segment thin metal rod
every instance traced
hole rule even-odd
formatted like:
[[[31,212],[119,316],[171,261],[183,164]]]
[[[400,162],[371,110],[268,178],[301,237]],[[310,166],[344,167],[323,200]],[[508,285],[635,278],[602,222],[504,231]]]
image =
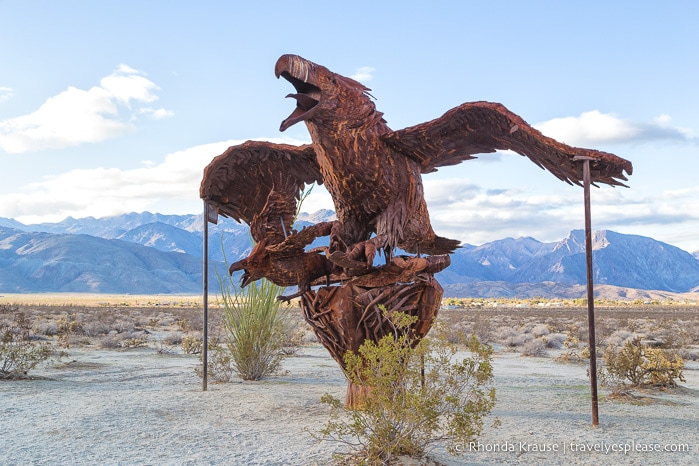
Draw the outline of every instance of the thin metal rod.
[[[204,200],[204,211],[203,220],[204,224],[203,237],[203,321],[203,343],[202,354],[203,368],[202,387],[203,391],[207,391],[208,377],[208,239],[209,209],[208,203]]]
[[[591,223],[590,190],[591,179],[590,172],[590,159],[585,159],[583,167],[584,195],[585,213],[585,236],[587,275],[587,292],[588,314],[588,332],[590,356],[590,378],[592,409],[592,426],[599,426],[598,407],[597,378],[596,341],[595,331],[594,308],[593,270],[592,255],[592,238]]]

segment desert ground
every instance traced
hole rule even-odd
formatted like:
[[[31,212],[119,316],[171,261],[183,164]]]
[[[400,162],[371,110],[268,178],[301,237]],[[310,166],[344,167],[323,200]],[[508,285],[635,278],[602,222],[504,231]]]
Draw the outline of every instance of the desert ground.
[[[60,347],[67,355],[31,370],[29,379],[0,381],[0,464],[123,464],[320,465],[333,464],[333,454],[344,451],[344,445],[316,440],[311,436],[326,423],[330,409],[319,401],[324,392],[343,399],[347,384],[341,371],[299,318],[300,347],[283,362],[284,374],[253,382],[235,378],[223,384],[210,381],[206,392],[196,371],[200,357],[183,352],[181,342],[187,335],[199,335],[203,327],[201,309],[195,297],[100,297],[100,302],[82,302],[79,296],[62,296],[63,302],[5,296],[0,297],[0,321],[9,321],[19,311],[31,321],[33,338]],[[458,446],[463,456],[449,456],[444,444],[438,445],[421,461],[404,460],[403,464],[666,464],[687,465],[699,463],[699,308],[672,305],[605,308],[597,309],[598,342],[619,341],[636,336],[681,348],[685,360],[684,381],[673,389],[636,389],[631,397],[613,397],[607,388],[600,388],[599,427],[591,426],[591,401],[586,359],[576,357],[580,347],[569,342],[584,339],[586,308],[475,308],[442,310],[438,326],[474,334],[494,347],[494,384],[498,400],[477,443]],[[216,326],[217,307],[213,305],[211,326]]]

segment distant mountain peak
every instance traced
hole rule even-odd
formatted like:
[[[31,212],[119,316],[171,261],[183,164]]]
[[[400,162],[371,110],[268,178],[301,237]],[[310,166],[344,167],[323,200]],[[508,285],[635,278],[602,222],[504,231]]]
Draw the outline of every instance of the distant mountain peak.
[[[139,284],[125,280],[131,275],[146,283],[150,273],[158,276],[158,290],[173,292],[195,289],[200,282],[189,275],[200,273],[203,237],[203,214],[171,215],[143,212],[103,218],[66,219],[53,224],[25,225],[11,219],[0,219],[0,292],[64,291],[98,291],[113,282],[115,292],[120,285],[123,292],[133,292]],[[504,293],[505,288],[531,294],[541,283],[555,283],[547,293],[567,287],[583,286],[586,280],[585,231],[577,229],[558,242],[542,243],[531,237],[507,238],[476,246],[465,244],[451,256],[452,265],[437,276],[450,296],[468,296],[469,284],[490,283],[493,290],[484,290],[484,285],[474,286],[472,293]],[[638,289],[678,292],[699,291],[699,250],[692,254],[648,237],[618,233],[610,230],[593,231],[593,271],[596,284]],[[248,226],[226,218],[209,228],[209,257],[211,261],[223,261],[224,252],[229,263],[243,258],[250,252],[252,245]],[[335,212],[326,209],[311,213],[301,213],[298,220],[301,224],[335,220]],[[126,259],[131,255],[148,258],[150,270],[143,270],[144,261]],[[142,265],[114,268],[111,264],[116,260]],[[171,273],[173,277],[173,287],[165,286]],[[178,255],[162,256],[174,252]]]
[[[312,213],[303,212],[299,213],[297,220],[302,221],[313,223],[319,223],[325,221],[333,221],[337,219],[335,212],[329,209],[322,209]]]

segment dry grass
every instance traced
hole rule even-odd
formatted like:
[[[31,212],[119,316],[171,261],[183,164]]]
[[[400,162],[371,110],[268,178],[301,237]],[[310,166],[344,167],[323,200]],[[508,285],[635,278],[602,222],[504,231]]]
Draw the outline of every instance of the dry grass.
[[[32,334],[37,338],[48,340],[61,347],[82,346],[125,348],[146,345],[170,350],[184,340],[201,337],[203,332],[203,318],[201,296],[157,296],[70,294],[0,295],[0,321],[11,320],[16,312],[22,312],[31,322]],[[461,335],[468,337],[475,335],[479,341],[493,345],[499,350],[519,352],[524,355],[543,357],[557,357],[568,353],[580,355],[587,346],[587,307],[509,307],[500,305],[496,307],[441,309],[435,328],[446,332],[448,340],[458,342]],[[684,360],[699,360],[699,306],[661,305],[596,307],[596,342],[599,349],[609,345],[619,346],[637,337],[659,347],[675,349]],[[220,337],[221,310],[215,297],[209,297],[209,341],[217,341]],[[316,342],[299,309],[294,315],[301,342]]]
[[[161,306],[170,307],[193,307],[202,306],[202,295],[127,295],[83,293],[48,293],[14,294],[0,294],[0,305],[5,304],[46,306],[72,306],[105,307],[115,306],[130,307],[157,307]]]
[[[551,356],[573,350],[580,351],[588,346],[587,307],[570,307],[554,308],[501,306],[496,308],[447,309],[441,310],[438,319],[443,327],[454,333],[461,331],[468,336],[475,334],[480,341],[499,346],[506,351],[514,351],[533,356]],[[675,349],[684,359],[699,360],[699,306],[662,305],[640,306],[599,307],[595,308],[595,323],[596,345],[600,348],[610,345],[619,346],[632,339],[639,338],[659,347]]]
[[[200,297],[66,294],[0,295],[0,324],[13,321],[16,313],[22,313],[29,323],[31,338],[51,343],[58,348],[89,347],[120,350],[147,347],[151,347],[163,353],[190,353],[192,348],[185,348],[185,342],[202,341],[203,333],[203,308]],[[209,344],[220,343],[223,330],[221,321],[222,309],[213,296],[209,301]],[[303,335],[303,341],[313,341],[310,330],[304,325],[300,310],[295,313],[294,324]]]

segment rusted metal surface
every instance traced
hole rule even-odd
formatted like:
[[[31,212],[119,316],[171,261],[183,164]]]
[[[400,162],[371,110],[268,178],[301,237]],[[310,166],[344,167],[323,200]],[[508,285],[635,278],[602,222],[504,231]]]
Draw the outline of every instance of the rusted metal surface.
[[[316,291],[310,291],[302,294],[301,305],[305,318],[320,341],[344,371],[345,367],[343,358],[347,351],[357,351],[365,340],[377,341],[388,334],[400,334],[400,330],[393,325],[390,316],[396,312],[402,312],[419,318],[411,328],[410,337],[417,341],[426,335],[430,329],[439,309],[443,291],[438,282],[430,275],[420,280],[413,276],[413,281],[372,287],[358,286],[351,282],[337,286],[322,287]],[[349,382],[346,401],[348,406],[358,406],[365,393],[365,388]]]
[[[599,425],[598,402],[597,364],[594,300],[593,263],[592,250],[591,204],[590,195],[590,186],[591,182],[590,165],[591,161],[589,157],[577,157],[576,161],[582,162],[583,169],[584,193],[585,229],[586,265],[587,295],[588,323],[588,337],[590,353],[589,371],[590,375],[592,423],[595,427]]]
[[[398,131],[390,129],[364,85],[296,55],[283,55],[276,63],[275,74],[289,81],[297,92],[287,95],[296,101],[294,112],[281,123],[281,132],[298,122],[305,122],[313,144],[298,146],[252,141],[232,147],[217,157],[205,169],[200,195],[220,214],[249,224],[256,245],[249,257],[232,265],[230,271],[243,270],[243,284],[265,277],[282,286],[298,285],[307,319],[314,326],[312,317],[323,311],[336,317],[322,324],[332,332],[322,340],[327,348],[356,349],[340,342],[375,338],[382,333],[370,324],[360,326],[361,332],[339,325],[360,311],[346,302],[359,299],[370,288],[388,296],[410,286],[422,289],[425,282],[438,289],[433,274],[448,261],[434,258],[454,252],[460,241],[438,236],[432,228],[425,200],[421,175],[474,158],[476,154],[512,149],[567,183],[581,185],[584,173],[577,157],[589,157],[591,184],[623,185],[633,170],[630,162],[607,152],[571,147],[543,135],[500,104],[487,102],[464,103],[431,121]],[[338,220],[295,232],[291,223],[303,185],[313,183],[324,184],[333,199]],[[430,259],[428,264],[419,260],[396,260],[396,248]],[[437,292],[415,294],[426,302],[411,305],[432,309]],[[320,236],[329,236],[328,247],[310,251],[305,248]],[[374,259],[383,252],[387,266],[374,267]],[[337,294],[348,297],[338,301],[327,297]],[[425,334],[430,325],[421,324]],[[323,286],[311,292],[311,285]]]

